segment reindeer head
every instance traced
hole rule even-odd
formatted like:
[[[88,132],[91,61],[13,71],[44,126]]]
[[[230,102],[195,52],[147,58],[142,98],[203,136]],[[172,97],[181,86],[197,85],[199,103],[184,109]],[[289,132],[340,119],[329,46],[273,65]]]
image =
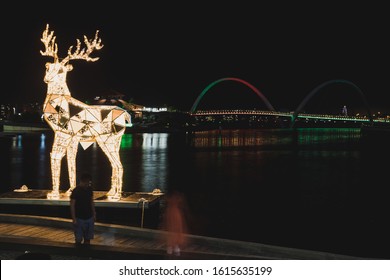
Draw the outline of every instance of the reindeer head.
[[[40,51],[41,55],[46,56],[50,56],[54,58],[54,63],[46,63],[46,72],[44,80],[47,83],[56,79],[65,81],[67,72],[72,70],[74,68],[68,62],[71,60],[80,59],[93,62],[98,60],[100,58],[98,57],[93,58],[89,56],[95,49],[100,50],[103,46],[99,37],[98,39],[98,29],[93,40],[89,40],[85,35],[84,37],[84,42],[86,47],[81,49],[81,43],[79,39],[77,39],[77,43],[75,51],[72,54],[73,46],[69,47],[68,54],[64,59],[60,60],[58,57],[58,47],[56,41],[55,43],[56,38],[54,35],[54,31],[49,31],[49,25],[47,24],[42,36],[41,40],[45,46],[45,51]]]

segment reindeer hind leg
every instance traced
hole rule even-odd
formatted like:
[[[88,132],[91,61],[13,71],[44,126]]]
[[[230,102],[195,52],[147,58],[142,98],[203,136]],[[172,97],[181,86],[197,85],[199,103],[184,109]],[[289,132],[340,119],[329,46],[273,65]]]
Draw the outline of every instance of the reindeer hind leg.
[[[100,138],[96,139],[98,144],[102,149],[105,154],[108,158],[111,164],[112,168],[111,187],[107,194],[108,197],[113,200],[119,200],[121,197],[122,181],[123,173],[123,169],[122,165],[120,161],[119,152],[120,142],[121,138],[111,136],[104,141]]]

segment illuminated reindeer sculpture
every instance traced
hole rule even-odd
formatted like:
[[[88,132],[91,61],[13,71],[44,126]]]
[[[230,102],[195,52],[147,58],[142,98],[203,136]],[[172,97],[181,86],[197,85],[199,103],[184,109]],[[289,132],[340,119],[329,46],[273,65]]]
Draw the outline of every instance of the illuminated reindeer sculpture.
[[[131,116],[127,111],[117,106],[95,105],[88,105],[72,97],[66,82],[66,73],[72,70],[72,66],[68,62],[72,60],[79,59],[93,62],[99,59],[90,57],[92,51],[101,49],[103,46],[96,30],[95,39],[91,40],[84,36],[85,47],[81,49],[81,42],[77,38],[77,45],[74,51],[72,45],[68,50],[67,56],[60,61],[57,53],[58,49],[53,31],[49,32],[49,25],[47,25],[41,39],[45,47],[45,51],[40,51],[43,56],[49,56],[55,58],[53,63],[46,63],[46,70],[44,81],[47,85],[47,95],[43,107],[44,119],[54,131],[54,141],[50,155],[51,161],[52,191],[46,196],[50,199],[57,199],[61,197],[59,192],[60,184],[61,162],[66,153],[70,186],[66,193],[68,196],[76,186],[76,156],[79,144],[85,149],[95,142],[98,144],[110,161],[112,168],[111,187],[106,196],[113,200],[120,200],[122,191],[123,169],[119,153],[121,140],[127,126],[131,126]]]

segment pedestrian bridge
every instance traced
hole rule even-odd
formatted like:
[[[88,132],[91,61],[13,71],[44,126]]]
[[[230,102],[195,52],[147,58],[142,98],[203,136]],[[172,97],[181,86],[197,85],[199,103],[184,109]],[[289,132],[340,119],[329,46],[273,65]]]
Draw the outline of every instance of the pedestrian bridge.
[[[192,116],[201,116],[224,115],[253,115],[272,116],[287,117],[293,119],[295,112],[268,111],[266,110],[198,110],[189,114]],[[340,121],[357,122],[368,123],[371,121],[369,117],[365,116],[345,116],[341,115],[321,114],[314,114],[300,113],[295,116],[295,118],[309,119],[332,120]],[[382,117],[383,118],[378,118],[372,119],[373,122],[377,122],[390,123],[390,119]]]
[[[306,119],[331,120],[335,121],[371,123],[371,125],[375,122],[390,123],[390,119],[389,116],[385,117],[376,117],[375,119],[367,102],[365,96],[359,87],[353,83],[347,80],[339,80],[341,79],[330,80],[321,84],[315,88],[305,97],[294,111],[288,112],[277,111],[269,101],[256,87],[244,80],[233,77],[227,77],[215,81],[209,84],[201,93],[195,101],[189,113],[192,116],[230,115],[260,115],[267,116],[286,117],[291,118],[291,122],[290,126],[293,127],[297,118]],[[205,95],[211,88],[224,81],[232,81],[240,83],[246,86],[259,96],[266,106],[267,106],[268,110],[196,110],[200,102]],[[303,109],[310,99],[320,92],[320,90],[332,84],[344,84],[353,88],[354,89],[365,106],[366,112],[363,116],[350,116],[349,117],[345,106],[341,115],[303,113]]]

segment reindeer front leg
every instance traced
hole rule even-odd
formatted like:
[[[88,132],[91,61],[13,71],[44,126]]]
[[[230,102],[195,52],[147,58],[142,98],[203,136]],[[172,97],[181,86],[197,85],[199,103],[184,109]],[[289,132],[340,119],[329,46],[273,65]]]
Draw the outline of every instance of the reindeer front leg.
[[[47,198],[52,199],[59,199],[60,196],[59,191],[59,186],[61,166],[61,160],[63,156],[58,151],[58,149],[52,150],[55,150],[50,153],[51,163],[52,183],[52,190],[51,192],[47,194]]]
[[[67,196],[69,196],[74,188],[76,187],[76,157],[78,149],[78,145],[79,141],[76,137],[72,137],[70,142],[66,150],[67,157],[68,173],[70,186],[66,193]]]
[[[60,133],[56,133],[55,135],[51,153],[50,154],[51,162],[52,184],[52,192],[47,194],[47,198],[52,199],[59,199],[60,197],[59,189],[60,185],[61,163],[63,157],[64,157],[66,150],[67,145],[68,147],[69,140],[66,136],[66,134]]]
[[[121,163],[117,161],[117,156],[113,154],[111,154],[111,156],[110,161],[112,166],[111,187],[107,195],[111,200],[120,200],[120,199],[122,195],[122,183],[123,169]]]
[[[123,167],[121,161],[120,162],[119,150],[118,152],[112,153],[111,154],[111,158],[110,160],[112,167],[111,188],[108,195],[113,197],[115,199],[121,199],[122,189],[123,171]]]

